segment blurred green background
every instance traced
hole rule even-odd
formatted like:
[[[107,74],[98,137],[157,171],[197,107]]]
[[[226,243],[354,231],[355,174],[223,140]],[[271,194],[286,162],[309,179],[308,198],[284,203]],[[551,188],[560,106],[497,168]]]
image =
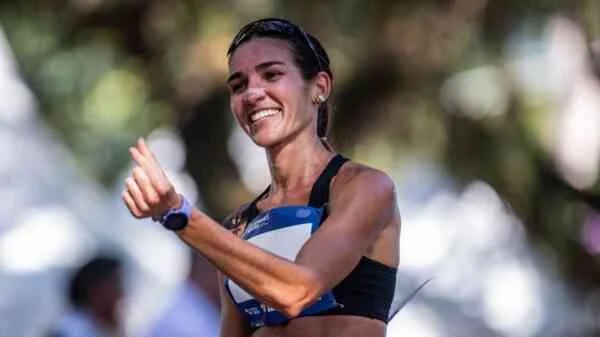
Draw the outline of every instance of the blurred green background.
[[[441,188],[462,197],[477,182],[498,196],[499,204],[521,231],[529,253],[547,279],[560,283],[570,308],[578,308],[581,321],[569,320],[565,336],[595,336],[600,334],[600,57],[600,0],[531,0],[309,1],[240,0],[206,1],[182,0],[44,0],[0,1],[0,28],[14,57],[18,74],[33,95],[35,118],[46,126],[69,155],[68,165],[115,200],[130,163],[127,148],[137,138],[165,128],[179,136],[185,150],[182,169],[192,178],[204,211],[220,219],[261,189],[262,182],[249,182],[243,167],[255,162],[243,156],[247,147],[235,145],[235,125],[228,108],[226,47],[241,25],[259,17],[276,16],[291,19],[319,38],[331,56],[334,74],[333,116],[330,137],[337,151],[391,173],[399,186],[401,212],[406,213],[404,242],[411,239],[411,212],[435,198]],[[551,314],[546,313],[541,324],[528,332],[507,329],[483,322],[490,336],[550,336]],[[461,222],[461,216],[445,224],[446,217],[435,221],[442,228]],[[0,237],[16,226],[12,222],[0,225]],[[483,214],[479,226],[484,234],[491,215]],[[492,253],[479,257],[485,261],[503,260]],[[5,103],[15,98],[5,90],[0,96]],[[13,146],[3,156],[16,156],[19,146]],[[452,325],[451,320],[440,319],[439,326]],[[433,309],[448,305],[428,302]],[[502,285],[510,293],[511,283]],[[4,131],[11,126],[4,120]],[[25,139],[32,134],[19,133]]]

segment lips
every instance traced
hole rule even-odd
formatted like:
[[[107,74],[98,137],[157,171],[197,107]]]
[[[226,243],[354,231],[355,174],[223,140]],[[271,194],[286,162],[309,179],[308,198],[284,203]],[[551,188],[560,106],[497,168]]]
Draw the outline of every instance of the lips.
[[[250,124],[252,124],[270,117],[280,112],[281,112],[281,110],[277,108],[267,108],[263,109],[259,109],[252,112],[249,116],[249,120]]]

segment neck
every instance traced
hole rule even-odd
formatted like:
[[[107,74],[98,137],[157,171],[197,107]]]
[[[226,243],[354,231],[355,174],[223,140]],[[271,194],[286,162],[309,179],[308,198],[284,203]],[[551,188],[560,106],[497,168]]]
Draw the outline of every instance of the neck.
[[[284,195],[299,188],[312,185],[317,177],[322,171],[324,167],[331,158],[333,153],[325,148],[319,139],[313,135],[305,136],[300,135],[291,142],[285,142],[266,149],[272,179],[271,188],[271,194],[280,195]]]

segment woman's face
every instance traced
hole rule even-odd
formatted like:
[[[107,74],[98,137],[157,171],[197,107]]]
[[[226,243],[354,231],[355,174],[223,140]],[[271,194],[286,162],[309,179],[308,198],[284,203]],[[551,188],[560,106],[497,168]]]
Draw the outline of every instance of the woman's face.
[[[316,107],[312,98],[316,96],[316,88],[303,79],[299,69],[294,62],[288,43],[284,40],[271,38],[255,38],[243,44],[231,55],[229,64],[230,70],[230,75],[227,83],[230,90],[230,99],[231,109],[240,125],[258,146],[269,147],[291,139],[303,132],[312,132],[316,135]]]

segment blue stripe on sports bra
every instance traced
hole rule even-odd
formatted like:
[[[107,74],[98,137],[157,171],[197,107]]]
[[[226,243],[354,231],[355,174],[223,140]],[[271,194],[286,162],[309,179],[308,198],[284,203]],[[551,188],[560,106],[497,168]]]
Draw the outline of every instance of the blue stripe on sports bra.
[[[249,223],[243,236],[245,240],[276,255],[293,261],[304,244],[320,226],[324,209],[307,206],[286,206],[273,209],[258,215]],[[290,320],[285,315],[272,308],[261,303],[250,294],[246,292],[231,279],[226,278],[225,286],[233,301],[241,312],[247,317],[252,328],[282,324]],[[324,294],[313,304],[301,312],[300,316],[314,315],[335,309],[338,305],[331,291]]]
[[[340,155],[335,155],[328,164],[313,186],[307,206],[288,206],[276,208],[266,212],[259,212],[256,203],[268,193],[269,187],[251,203],[243,213],[242,218],[248,221],[243,238],[256,245],[269,245],[279,251],[279,255],[293,261],[299,250],[314,231],[316,231],[327,216],[327,203],[329,199],[329,190],[332,179],[347,159]],[[356,267],[338,284],[329,292],[323,295],[319,301],[302,312],[300,316],[319,315],[353,315],[371,318],[387,322],[393,296],[397,269],[385,265],[363,256]],[[253,329],[265,326],[282,324],[288,321],[287,317],[258,302],[231,280],[226,279],[225,286],[240,310],[248,319]]]

